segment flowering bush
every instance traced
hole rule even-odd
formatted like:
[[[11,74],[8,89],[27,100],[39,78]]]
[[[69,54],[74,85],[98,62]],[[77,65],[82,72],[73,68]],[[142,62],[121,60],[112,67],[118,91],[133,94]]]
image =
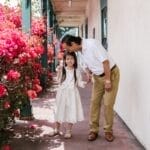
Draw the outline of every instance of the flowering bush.
[[[5,26],[5,25],[9,27],[10,24],[10,27],[20,28],[21,26],[21,9],[19,7],[15,8],[11,8],[7,6],[4,6],[0,4],[0,18],[1,24]],[[8,22],[4,24],[3,22],[5,21]]]
[[[39,81],[40,76],[43,72],[47,73],[49,80],[52,76],[51,72],[43,71],[40,60],[41,55],[45,51],[42,44],[43,40],[42,36],[46,33],[46,27],[44,23],[44,19],[40,18],[33,20],[32,21],[31,36],[21,32],[21,13],[20,8],[12,8],[5,6],[0,5],[0,146],[4,140],[7,140],[5,134],[5,130],[10,123],[10,122],[14,120],[14,117],[19,117],[19,109],[23,108],[23,106],[28,104],[28,99],[32,100],[38,96],[38,93],[42,91],[42,87],[40,85],[40,79]],[[48,47],[48,53],[51,60],[54,53],[52,48]],[[8,149],[10,145],[5,145],[2,149]]]
[[[42,89],[40,85],[39,76],[42,70],[41,65],[39,62],[40,57],[43,52],[43,48],[41,45],[37,45],[31,42],[29,37],[18,30],[7,29],[3,31],[2,31],[0,35],[0,107],[1,115],[6,114],[9,116],[5,115],[7,119],[3,119],[2,120],[3,116],[0,116],[0,122],[1,120],[0,129],[4,128],[7,123],[11,117],[14,117],[14,111],[22,106],[22,104],[26,102],[27,96],[31,99],[35,98],[37,95]]]
[[[60,48],[57,54],[57,58],[58,60],[62,60],[64,55],[65,50],[63,48],[61,44],[60,47]]]
[[[37,97],[38,93],[42,91],[42,87],[40,86],[40,82],[39,78],[42,71],[42,67],[40,61],[40,57],[44,50],[42,44],[42,38],[35,35],[29,36],[20,30],[21,24],[21,16],[20,9],[8,8],[10,7],[0,5],[0,133],[1,135],[1,130],[5,129],[9,123],[13,120],[15,116],[19,116],[18,108],[20,108],[26,103],[28,99],[33,99]],[[36,35],[41,35],[42,31],[39,27],[39,34]],[[38,33],[38,29],[36,28],[36,33]],[[36,22],[35,25],[36,26]]]
[[[48,49],[47,53],[48,59],[48,63],[52,63],[54,55],[54,48],[53,44],[48,44]]]
[[[31,31],[32,35],[43,36],[46,32],[46,27],[44,21],[44,19],[42,18],[38,19],[40,18],[33,20],[32,22],[32,26]]]

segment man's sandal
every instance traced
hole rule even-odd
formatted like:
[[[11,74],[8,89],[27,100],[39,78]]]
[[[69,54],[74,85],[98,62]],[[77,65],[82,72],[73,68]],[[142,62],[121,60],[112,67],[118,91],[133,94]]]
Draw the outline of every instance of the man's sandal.
[[[94,132],[91,131],[88,136],[88,141],[93,141],[97,139],[98,135],[98,133]]]
[[[112,142],[114,140],[114,136],[112,132],[105,132],[105,138],[108,142]]]

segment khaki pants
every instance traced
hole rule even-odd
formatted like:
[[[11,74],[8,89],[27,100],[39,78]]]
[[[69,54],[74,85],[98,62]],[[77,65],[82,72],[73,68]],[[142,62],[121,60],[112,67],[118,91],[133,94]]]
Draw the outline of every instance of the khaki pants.
[[[100,111],[102,99],[104,100],[104,120],[105,118],[104,131],[107,132],[112,132],[112,128],[113,124],[114,113],[113,109],[117,93],[118,89],[119,80],[120,76],[119,69],[120,68],[116,67],[111,71],[111,75],[112,89],[110,92],[105,91],[104,86],[104,77],[96,76],[98,75],[93,75],[93,82],[92,95],[90,109],[90,131],[92,131],[98,133],[99,129]]]

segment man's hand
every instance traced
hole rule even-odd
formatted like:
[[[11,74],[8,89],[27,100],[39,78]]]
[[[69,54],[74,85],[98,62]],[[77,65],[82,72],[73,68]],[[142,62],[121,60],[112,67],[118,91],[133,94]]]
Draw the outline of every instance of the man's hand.
[[[112,87],[111,78],[110,80],[111,72],[109,62],[110,61],[106,60],[103,62],[104,71],[105,75],[104,79],[105,77],[104,87],[105,85],[105,90],[109,92],[110,90],[111,92]]]
[[[87,80],[86,78],[87,83],[91,82],[92,78],[92,74],[88,72],[87,71],[86,76]]]
[[[92,78],[92,73],[87,67],[85,70],[86,77],[86,81],[87,83],[91,82]]]
[[[104,86],[105,84],[105,89],[107,92],[111,91],[112,87],[112,84],[110,80],[105,80]]]

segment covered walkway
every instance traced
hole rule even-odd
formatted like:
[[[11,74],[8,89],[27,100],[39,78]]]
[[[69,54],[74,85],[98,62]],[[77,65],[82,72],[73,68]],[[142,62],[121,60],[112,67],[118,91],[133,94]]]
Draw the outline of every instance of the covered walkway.
[[[91,88],[91,84],[88,84],[85,89],[80,89],[83,107],[84,108],[85,120],[74,125],[73,130],[73,135],[72,139],[67,140],[62,137],[64,136],[61,136],[49,137],[49,133],[51,132],[54,125],[54,121],[55,99],[55,93],[57,86],[58,85],[53,85],[53,86],[46,94],[42,96],[38,99],[33,101],[32,106],[33,104],[33,111],[35,119],[35,120],[30,122],[26,121],[20,121],[18,120],[14,128],[14,133],[15,132],[14,136],[12,136],[11,141],[11,145],[13,150],[145,150],[142,146],[135,138],[126,126],[122,121],[117,115],[118,114],[115,115],[114,130],[115,138],[114,142],[110,143],[105,140],[103,132],[102,127],[97,140],[93,142],[89,142],[87,139],[88,129],[88,119],[89,107]],[[103,119],[100,120],[103,121]]]
[[[149,71],[147,67],[149,60],[149,34],[148,34],[150,22],[147,20],[150,8],[150,2],[143,3],[142,0],[137,2],[136,0],[119,1],[95,0],[43,0],[23,0],[21,7],[22,17],[22,27],[20,23],[18,29],[22,28],[24,32],[31,33],[31,19],[36,18],[31,14],[31,9],[35,1],[39,2],[37,10],[38,9],[45,20],[39,20],[43,23],[42,27],[37,21],[38,32],[43,26],[43,32],[39,35],[41,44],[44,49],[44,53],[41,55],[40,62],[42,66],[43,73],[40,78],[44,93],[47,89],[47,73],[55,71],[56,66],[58,62],[59,57],[62,53],[60,45],[60,38],[68,33],[83,37],[84,38],[94,38],[101,41],[103,46],[114,56],[115,60],[121,71],[121,80],[115,109],[119,116],[115,113],[114,131],[115,141],[111,143],[105,142],[102,126],[103,118],[101,118],[101,128],[98,139],[96,141],[92,142],[87,141],[88,129],[88,118],[91,88],[91,83],[84,89],[80,89],[83,106],[84,108],[85,120],[75,125],[73,129],[73,137],[69,140],[65,140],[62,136],[50,137],[49,134],[52,130],[54,126],[55,94],[57,86],[55,84],[45,93],[32,102],[31,103],[35,120],[31,121],[27,121],[17,120],[15,126],[13,126],[9,142],[13,150],[94,150],[141,150],[150,150],[149,133],[150,129],[149,126],[150,122],[149,95]],[[29,117],[32,117],[31,109],[29,104],[29,108],[25,112],[30,113]],[[40,42],[36,39],[35,47]],[[127,123],[127,127],[120,118],[120,117]],[[1,81],[5,77],[1,73]],[[129,127],[135,135],[135,136],[130,132]],[[144,147],[137,141],[139,140],[144,146]],[[4,69],[9,67],[0,67]],[[11,106],[7,105],[6,109]]]

